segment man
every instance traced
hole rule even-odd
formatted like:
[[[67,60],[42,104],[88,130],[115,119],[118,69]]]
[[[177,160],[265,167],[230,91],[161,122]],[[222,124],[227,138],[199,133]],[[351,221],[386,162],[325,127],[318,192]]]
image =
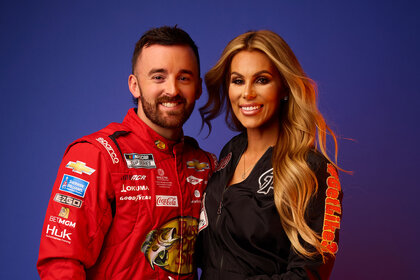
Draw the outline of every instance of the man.
[[[76,141],[67,148],[54,185],[44,224],[37,266],[41,279],[193,279],[195,273],[193,257],[202,194],[215,164],[214,156],[201,150],[194,139],[183,136],[182,125],[188,119],[201,92],[201,82],[197,47],[187,33],[176,27],[162,27],[147,31],[136,44],[132,61],[132,72],[128,81],[129,88],[138,105],[137,110],[131,108],[121,124],[113,123],[101,130]]]

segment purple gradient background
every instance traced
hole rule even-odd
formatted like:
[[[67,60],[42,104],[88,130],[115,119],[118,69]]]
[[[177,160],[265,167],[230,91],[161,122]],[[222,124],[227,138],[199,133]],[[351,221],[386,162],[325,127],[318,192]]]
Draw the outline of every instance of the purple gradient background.
[[[227,42],[235,36],[251,29],[270,29],[280,34],[289,43],[306,71],[319,85],[320,109],[340,137],[339,163],[343,168],[355,171],[353,176],[342,174],[341,179],[345,195],[340,247],[332,279],[415,279],[419,245],[416,238],[420,237],[417,168],[419,135],[417,109],[420,104],[420,92],[418,88],[420,58],[418,1],[191,1],[132,1],[117,5],[112,1],[55,1],[4,1],[0,2],[0,61],[1,123],[2,133],[0,151],[5,156],[0,164],[2,188],[0,245],[0,279],[38,279],[35,266],[43,220],[55,175],[64,150],[72,140],[101,128],[113,121],[121,121],[132,102],[127,84],[133,46],[143,32],[151,27],[177,24],[188,32],[199,45],[203,74],[215,63]],[[186,134],[196,137],[204,148],[217,154],[234,133],[227,129],[222,118],[218,119],[209,138],[203,139],[207,132],[199,134],[200,119],[196,110],[185,127]],[[206,98],[205,91],[197,106],[203,105]]]

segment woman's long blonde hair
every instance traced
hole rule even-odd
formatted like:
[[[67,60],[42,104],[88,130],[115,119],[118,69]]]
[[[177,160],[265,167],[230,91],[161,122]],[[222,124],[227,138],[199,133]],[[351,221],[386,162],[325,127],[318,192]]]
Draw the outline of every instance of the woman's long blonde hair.
[[[316,104],[317,92],[315,83],[307,77],[294,54],[286,42],[278,35],[271,31],[262,30],[242,34],[229,42],[215,66],[205,75],[205,81],[209,96],[207,103],[200,110],[201,117],[211,130],[210,121],[219,115],[226,106],[226,122],[231,129],[241,131],[245,130],[233,113],[228,100],[228,91],[231,61],[237,53],[244,50],[251,51],[255,50],[264,53],[272,62],[278,70],[288,91],[288,102],[282,105],[281,113],[280,133],[273,152],[272,162],[274,174],[274,199],[284,229],[295,251],[306,257],[313,257],[319,253],[323,258],[328,250],[321,245],[321,238],[318,233],[311,229],[305,220],[305,213],[311,198],[317,191],[318,185],[315,175],[308,165],[306,160],[308,153],[311,149],[318,149],[329,160],[326,150],[326,138],[327,132],[331,135],[335,145],[335,163],[337,159],[337,143],[335,135],[326,123]],[[301,243],[300,239],[312,246],[315,249],[309,249]]]

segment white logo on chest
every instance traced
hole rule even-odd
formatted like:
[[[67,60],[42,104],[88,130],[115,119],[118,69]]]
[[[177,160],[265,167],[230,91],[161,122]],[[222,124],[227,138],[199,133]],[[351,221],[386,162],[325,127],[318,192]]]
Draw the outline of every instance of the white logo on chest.
[[[272,168],[268,170],[261,175],[258,180],[259,184],[259,188],[257,191],[257,193],[262,194],[268,194],[271,189],[273,189],[273,168]]]

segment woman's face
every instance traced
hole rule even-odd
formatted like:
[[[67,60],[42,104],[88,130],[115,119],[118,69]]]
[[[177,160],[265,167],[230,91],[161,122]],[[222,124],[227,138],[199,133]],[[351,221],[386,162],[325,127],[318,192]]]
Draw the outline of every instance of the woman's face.
[[[245,128],[250,129],[263,129],[279,125],[279,114],[280,100],[285,97],[281,78],[279,72],[271,61],[264,53],[257,51],[241,51],[234,56],[231,63],[229,87],[229,97],[234,114]]]

